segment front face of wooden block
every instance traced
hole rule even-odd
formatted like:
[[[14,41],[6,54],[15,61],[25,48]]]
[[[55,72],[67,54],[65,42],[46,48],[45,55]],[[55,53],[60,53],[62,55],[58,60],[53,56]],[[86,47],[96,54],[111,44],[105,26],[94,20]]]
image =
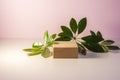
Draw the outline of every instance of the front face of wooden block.
[[[77,46],[75,42],[65,41],[59,41],[55,42],[55,43],[53,47],[53,53],[54,51],[53,57],[56,58],[78,58],[78,50]]]

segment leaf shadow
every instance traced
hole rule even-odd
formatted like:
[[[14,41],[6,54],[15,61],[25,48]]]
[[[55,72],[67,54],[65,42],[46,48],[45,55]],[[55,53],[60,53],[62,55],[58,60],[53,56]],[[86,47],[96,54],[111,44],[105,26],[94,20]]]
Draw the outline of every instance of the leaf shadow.
[[[111,53],[116,54],[120,54],[120,50],[110,50]]]
[[[85,59],[89,58],[93,59],[91,58],[106,58],[111,54],[120,54],[120,50],[111,50],[110,52],[106,53],[101,53],[89,52],[89,50],[85,56],[80,54],[78,55],[78,59],[79,59],[83,58],[81,59],[85,58],[83,59],[87,58]]]
[[[100,53],[88,52],[85,56],[80,54],[78,56],[79,59],[84,58],[104,58],[108,56],[110,54],[106,53]]]

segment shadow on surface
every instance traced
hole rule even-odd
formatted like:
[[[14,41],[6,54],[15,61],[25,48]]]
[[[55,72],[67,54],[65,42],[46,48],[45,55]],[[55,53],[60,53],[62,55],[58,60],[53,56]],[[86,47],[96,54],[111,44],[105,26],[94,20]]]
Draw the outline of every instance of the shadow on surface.
[[[120,54],[120,50],[111,50],[110,52],[114,54]]]
[[[88,51],[86,55],[85,56],[80,54],[78,56],[79,59],[84,58],[105,58],[109,56],[111,54],[120,54],[120,50],[111,50],[110,52],[104,53],[97,53]]]

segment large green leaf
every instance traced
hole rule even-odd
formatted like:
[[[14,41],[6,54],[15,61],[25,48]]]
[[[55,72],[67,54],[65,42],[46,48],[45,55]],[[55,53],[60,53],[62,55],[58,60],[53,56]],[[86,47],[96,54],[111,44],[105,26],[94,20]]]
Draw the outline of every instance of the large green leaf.
[[[100,38],[100,37],[92,35],[88,35],[90,36],[81,37],[83,38],[80,38],[86,42],[95,43],[97,43],[103,40]]]
[[[73,35],[71,31],[68,27],[64,26],[61,26],[62,31],[70,37],[73,37]]]
[[[80,38],[86,42],[90,42],[97,43],[104,40],[101,33],[100,33],[98,30],[97,35],[92,31],[89,32],[92,34],[87,36]]]
[[[78,24],[78,34],[82,33],[86,27],[87,23],[87,19],[85,18],[84,18],[80,20]]]
[[[82,42],[82,43],[87,49],[92,51],[95,52],[105,52],[101,45],[100,45],[97,43],[92,43]]]
[[[77,28],[77,23],[75,19],[73,17],[70,21],[70,27],[73,32],[76,33],[78,26]]]

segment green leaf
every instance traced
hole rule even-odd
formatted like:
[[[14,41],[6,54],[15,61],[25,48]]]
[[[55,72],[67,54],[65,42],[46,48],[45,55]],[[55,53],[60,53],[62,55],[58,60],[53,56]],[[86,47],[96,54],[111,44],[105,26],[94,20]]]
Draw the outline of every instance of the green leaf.
[[[80,38],[86,42],[93,42],[93,36],[90,35]]]
[[[110,46],[106,46],[111,50],[120,50],[120,48],[118,46],[114,45]]]
[[[86,42],[89,42],[98,43],[99,41],[96,36],[90,35],[80,38]]]
[[[95,32],[91,31],[90,30],[91,35],[96,36]]]
[[[55,39],[56,38],[56,34],[52,34],[50,37],[50,38]]]
[[[98,36],[100,40],[101,38],[101,41],[104,40],[104,39],[100,31],[97,32],[97,38]]]
[[[76,33],[78,26],[77,28],[77,23],[75,19],[73,17],[70,21],[70,27],[73,32]]]
[[[43,53],[40,55],[43,56],[45,58],[47,58],[51,56],[51,54],[49,48],[45,48]]]
[[[28,49],[23,49],[23,51],[30,52],[36,52],[40,50],[40,48],[26,48]]]
[[[33,52],[28,54],[28,56],[33,56],[41,54],[41,52],[39,51],[35,52]]]
[[[62,37],[60,37],[55,40],[56,41],[70,41],[71,39],[71,38],[64,36]]]
[[[100,43],[103,45],[110,45],[114,43],[114,41],[112,40],[106,40]]]
[[[49,38],[48,32],[47,30],[44,34],[45,43],[46,42],[47,42]]]
[[[57,35],[61,37],[61,38],[65,38],[63,37],[71,39],[72,37],[67,34],[68,33],[62,32]]]
[[[62,31],[68,36],[72,38],[73,36],[72,32],[71,31],[68,27],[64,26],[61,26]]]
[[[45,40],[44,46],[47,47],[49,47],[53,45],[56,37],[56,34],[53,34],[49,36],[48,32],[47,30],[44,34]]]
[[[60,37],[55,40],[56,41],[65,41]]]
[[[98,31],[97,34],[97,36],[101,37],[102,39],[102,35],[100,31]]]
[[[82,54],[82,55],[86,55],[86,49],[85,49],[83,45],[82,47],[82,44],[77,43],[78,47],[78,52]]]
[[[78,34],[82,33],[86,27],[87,23],[87,19],[85,18],[84,18],[80,20],[78,24]]]
[[[82,42],[82,43],[87,49],[92,51],[95,52],[105,52],[101,45],[100,45],[97,43],[92,43]]]
[[[87,42],[90,42],[97,43],[104,40],[100,32],[98,31],[96,36],[95,32],[91,31],[89,32],[92,34],[81,38],[83,40]]]
[[[57,35],[59,36],[63,36],[67,35],[63,32],[62,32]]]
[[[80,38],[86,42],[91,42],[89,43],[93,42],[91,43],[97,43],[103,40],[103,39],[100,38],[100,37],[92,35],[90,35]]]

